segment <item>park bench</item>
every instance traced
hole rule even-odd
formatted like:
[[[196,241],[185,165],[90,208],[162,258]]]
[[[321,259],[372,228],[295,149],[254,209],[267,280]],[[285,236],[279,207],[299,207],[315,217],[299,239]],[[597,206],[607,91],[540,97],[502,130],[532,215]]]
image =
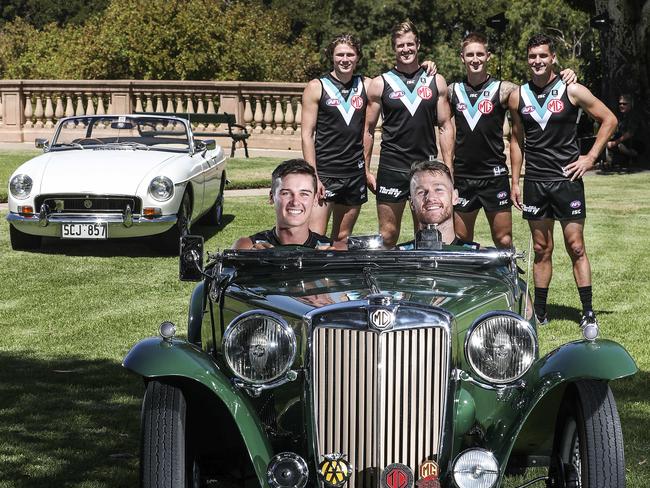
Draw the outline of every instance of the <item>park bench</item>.
[[[223,124],[227,124],[227,131],[193,131],[193,136],[228,137],[232,139],[231,152],[230,157],[234,157],[237,142],[242,142],[244,147],[246,159],[249,155],[247,141],[250,135],[244,125],[236,124],[236,119],[234,114],[224,113],[211,114],[183,113],[151,113],[139,112],[136,114],[145,115],[159,115],[174,116],[185,119],[193,123],[212,124],[216,125]]]

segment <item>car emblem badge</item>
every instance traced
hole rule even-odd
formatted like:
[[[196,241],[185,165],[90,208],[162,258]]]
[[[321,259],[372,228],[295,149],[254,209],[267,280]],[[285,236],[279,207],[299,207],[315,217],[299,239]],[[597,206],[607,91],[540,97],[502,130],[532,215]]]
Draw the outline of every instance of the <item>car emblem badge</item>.
[[[83,204],[86,209],[90,209],[92,206],[92,201],[87,199],[83,201]]]
[[[409,488],[413,487],[413,473],[409,467],[400,463],[394,463],[387,466],[381,473],[381,484],[382,488]]]
[[[437,479],[439,475],[439,468],[436,462],[432,460],[426,460],[420,465],[419,474],[421,479],[427,479],[425,480],[433,479]]]
[[[395,316],[393,312],[384,308],[380,308],[373,311],[370,315],[370,321],[371,325],[378,329],[383,330],[388,328],[393,325],[395,320]]]
[[[349,479],[352,473],[352,469],[344,454],[336,453],[323,455],[323,459],[318,466],[318,474],[321,479],[327,486],[340,487],[344,485]]]

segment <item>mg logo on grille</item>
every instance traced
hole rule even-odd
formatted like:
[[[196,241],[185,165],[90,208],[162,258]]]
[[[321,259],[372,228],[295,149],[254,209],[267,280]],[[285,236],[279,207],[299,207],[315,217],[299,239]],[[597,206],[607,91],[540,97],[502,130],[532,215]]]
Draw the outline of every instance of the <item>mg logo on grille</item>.
[[[385,309],[377,309],[370,314],[370,324],[376,328],[382,330],[390,327],[394,324],[395,318],[394,314],[392,311]]]

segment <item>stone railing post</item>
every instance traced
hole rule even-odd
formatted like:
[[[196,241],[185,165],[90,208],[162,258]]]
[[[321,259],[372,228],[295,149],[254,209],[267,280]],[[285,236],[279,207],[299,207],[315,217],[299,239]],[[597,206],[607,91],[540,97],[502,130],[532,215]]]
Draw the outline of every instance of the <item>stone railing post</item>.
[[[132,113],[132,97],[129,91],[120,91],[118,92],[112,92],[110,99],[110,114],[125,114]]]
[[[2,126],[0,126],[0,136],[4,141],[23,142],[22,128],[25,106],[25,102],[23,99],[22,88],[18,83],[14,86],[3,86],[2,97],[2,115],[1,113]]]

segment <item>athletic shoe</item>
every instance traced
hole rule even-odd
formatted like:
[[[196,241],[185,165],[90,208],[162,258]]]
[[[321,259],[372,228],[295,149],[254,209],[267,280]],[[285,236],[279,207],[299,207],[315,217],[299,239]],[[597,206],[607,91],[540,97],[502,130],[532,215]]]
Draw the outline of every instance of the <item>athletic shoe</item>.
[[[544,326],[548,325],[549,321],[546,313],[542,317],[538,316],[535,312],[535,316],[536,320],[538,326]]]
[[[599,328],[597,320],[594,311],[590,311],[585,313],[582,317],[580,322],[580,326],[582,330],[583,337],[588,340],[592,341],[596,339],[599,333]]]

